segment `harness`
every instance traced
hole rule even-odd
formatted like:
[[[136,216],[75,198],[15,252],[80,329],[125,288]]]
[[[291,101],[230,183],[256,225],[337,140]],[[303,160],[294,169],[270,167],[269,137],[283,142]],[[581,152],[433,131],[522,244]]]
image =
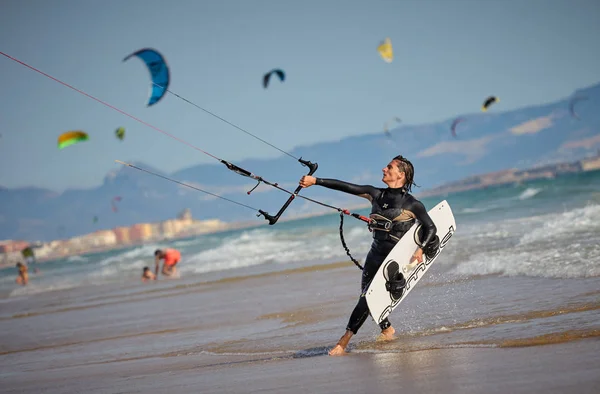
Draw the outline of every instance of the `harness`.
[[[412,218],[409,220],[399,220],[404,209],[400,208],[388,215],[396,218],[392,220],[378,213],[373,213],[367,218],[356,214],[352,214],[353,217],[360,219],[368,223],[368,228],[373,234],[373,238],[379,240],[397,243],[404,234],[409,230],[416,220]],[[362,270],[363,268],[359,262],[352,256],[343,236],[344,213],[349,214],[347,212],[340,210],[340,223],[339,230],[341,242],[347,254],[355,265]],[[380,204],[380,200],[384,197],[385,191],[377,200],[373,202],[373,210],[381,212],[388,206]],[[402,206],[405,200],[398,205]]]
[[[395,220],[397,219],[391,220],[379,214],[371,214],[370,217],[371,221],[368,225],[369,230],[373,233],[373,238],[378,240],[387,241],[398,242],[402,236],[406,233],[415,222],[414,218],[406,221]]]

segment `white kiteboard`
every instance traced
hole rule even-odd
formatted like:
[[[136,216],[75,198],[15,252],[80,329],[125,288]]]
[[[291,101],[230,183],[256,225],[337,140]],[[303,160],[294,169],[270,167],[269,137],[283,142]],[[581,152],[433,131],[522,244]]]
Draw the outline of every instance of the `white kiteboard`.
[[[419,246],[420,223],[415,223],[393,248],[384,261],[367,289],[366,298],[372,318],[378,323],[384,320],[402,301],[415,286],[439,255],[454,233],[456,228],[455,220],[449,204],[444,200],[431,209],[428,213],[436,226],[440,244],[436,253],[430,259],[423,254],[423,260],[420,264],[415,260],[412,264],[410,260]],[[386,288],[386,283],[390,275],[396,274],[400,269],[406,280],[406,285],[400,297],[396,299]]]

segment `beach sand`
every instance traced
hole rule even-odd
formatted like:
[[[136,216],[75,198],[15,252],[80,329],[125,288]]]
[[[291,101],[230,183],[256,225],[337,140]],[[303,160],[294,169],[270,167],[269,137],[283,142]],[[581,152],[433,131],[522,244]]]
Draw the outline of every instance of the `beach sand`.
[[[600,295],[598,278],[579,279],[507,278],[489,275],[467,280],[443,281],[443,269],[434,267],[390,318],[398,330],[396,341],[377,342],[378,329],[370,317],[352,342],[347,356],[330,358],[326,353],[343,333],[349,315],[357,299],[360,273],[350,262],[290,267],[265,273],[260,267],[218,276],[214,274],[144,284],[137,282],[85,287],[19,298],[0,304],[0,392],[13,393],[270,393],[498,393],[595,393],[600,391]],[[540,302],[525,302],[534,289]]]
[[[336,358],[325,356],[304,357],[300,356],[226,356],[218,357],[203,355],[146,358],[50,369],[4,377],[1,392],[72,393],[249,393],[253,392],[272,393],[471,393],[597,393],[600,386],[600,367],[598,359],[600,340],[588,340],[529,348],[489,349],[484,348],[440,349],[397,354],[352,354]]]

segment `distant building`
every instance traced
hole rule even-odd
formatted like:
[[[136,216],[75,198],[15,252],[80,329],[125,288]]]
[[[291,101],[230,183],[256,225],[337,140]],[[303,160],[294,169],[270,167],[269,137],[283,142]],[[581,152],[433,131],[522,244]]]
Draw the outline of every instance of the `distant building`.
[[[0,253],[6,253],[19,252],[30,245],[30,243],[25,241],[17,240],[7,240],[5,241],[0,241]]]
[[[177,218],[180,220],[190,222],[194,219],[192,217],[191,210],[188,208],[186,208],[179,214]]]
[[[154,223],[150,223],[151,227],[152,234],[153,234],[152,238],[154,239],[158,239],[163,237],[162,230],[161,225],[162,227],[162,223],[161,222],[158,222]]]
[[[581,166],[583,171],[588,171],[599,170],[600,168],[600,156],[598,157],[591,158],[589,159],[585,159],[581,161]]]
[[[42,244],[41,246],[35,249],[35,252],[36,258],[45,258],[58,250],[61,245],[62,241],[50,241],[52,242]]]
[[[100,246],[101,241],[102,240],[96,237],[95,232],[90,234],[86,234],[81,236],[73,237],[66,241],[65,242],[65,247],[72,252],[78,252],[90,249],[95,247]]]
[[[148,223],[142,223],[140,224],[136,224],[130,227],[129,234],[129,238],[130,242],[142,242],[151,239],[153,234],[152,229],[152,225]]]
[[[85,235],[83,236],[79,236],[73,237],[67,240],[66,242],[67,242],[69,247],[72,248],[78,249],[86,244],[85,239],[86,241]]]
[[[116,239],[118,244],[129,244],[130,242],[130,238],[129,231],[130,231],[129,227],[118,227],[113,229],[114,235],[115,233]]]
[[[90,235],[92,245],[96,247],[103,247],[115,245],[117,242],[117,237],[113,230],[101,230],[95,232]]]
[[[217,219],[209,219],[211,220],[197,221],[193,222],[193,224],[189,226],[189,232],[194,233],[200,234],[205,233],[221,230],[228,228],[227,224]]]
[[[161,231],[164,237],[168,238],[176,236],[184,227],[186,227],[185,223],[178,219],[172,219],[170,220],[166,220],[161,223]]]

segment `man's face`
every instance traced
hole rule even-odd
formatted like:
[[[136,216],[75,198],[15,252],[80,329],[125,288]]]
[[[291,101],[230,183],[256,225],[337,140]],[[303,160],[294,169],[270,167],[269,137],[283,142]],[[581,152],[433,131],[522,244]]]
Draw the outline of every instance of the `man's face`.
[[[387,166],[382,169],[383,174],[382,181],[387,184],[392,183],[403,180],[405,177],[405,173],[398,168],[399,160],[392,160]]]

